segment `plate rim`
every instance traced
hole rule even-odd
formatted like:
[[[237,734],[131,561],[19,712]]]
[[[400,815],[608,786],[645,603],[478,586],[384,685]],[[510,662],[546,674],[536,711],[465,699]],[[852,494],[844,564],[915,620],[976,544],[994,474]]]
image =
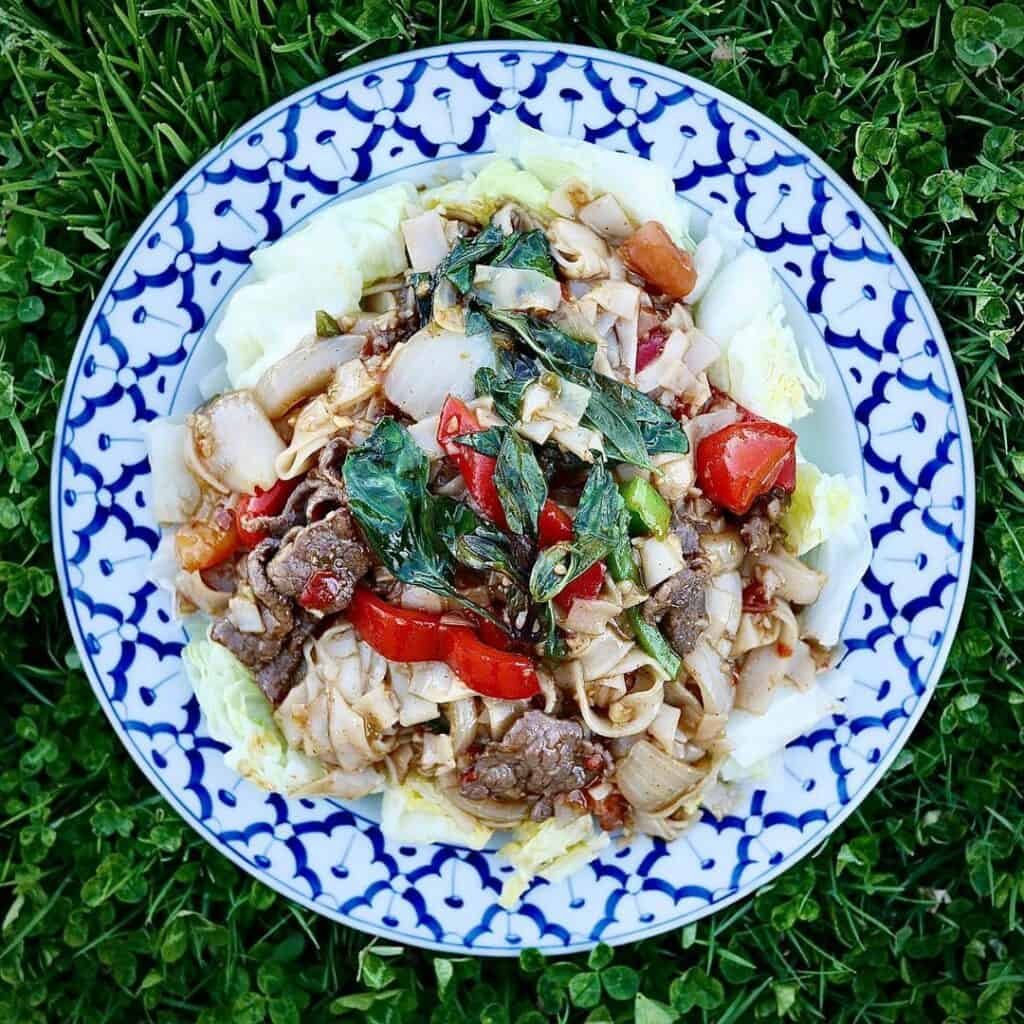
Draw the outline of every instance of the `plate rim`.
[[[829,820],[822,831],[795,848],[788,857],[730,895],[683,914],[658,920],[625,934],[542,949],[545,954],[568,955],[589,950],[600,942],[615,946],[651,938],[714,914],[756,893],[807,856],[815,856],[835,832],[875,789],[907,743],[934,695],[960,624],[971,577],[976,516],[976,481],[971,432],[961,382],[950,346],[928,295],[906,257],[858,191],[817,154],[784,127],[744,101],[695,76],[646,59],[597,47],[544,40],[501,38],[438,45],[386,56],[344,69],[293,92],[258,112],[204,153],[165,192],[128,240],[98,289],[70,357],[56,419],[49,482],[53,557],[64,611],[84,675],[121,744],[152,785],[194,831],[247,874],[287,898],[332,921],[363,932],[437,952],[494,957],[516,957],[525,946],[475,946],[396,935],[395,930],[344,915],[287,887],[285,883],[249,862],[210,831],[178,801],[175,791],[148,763],[128,737],[82,649],[84,639],[69,584],[59,513],[62,449],[73,388],[102,303],[146,234],[166,210],[172,196],[183,188],[213,160],[247,134],[291,106],[323,90],[380,69],[451,54],[530,53],[561,53],[640,70],[694,89],[757,124],[770,127],[772,134],[809,161],[884,243],[918,303],[948,375],[962,453],[964,482],[964,534],[954,596],[944,635],[936,653],[927,688],[893,740],[888,752],[873,767],[856,796]],[[359,185],[372,186],[374,177]]]

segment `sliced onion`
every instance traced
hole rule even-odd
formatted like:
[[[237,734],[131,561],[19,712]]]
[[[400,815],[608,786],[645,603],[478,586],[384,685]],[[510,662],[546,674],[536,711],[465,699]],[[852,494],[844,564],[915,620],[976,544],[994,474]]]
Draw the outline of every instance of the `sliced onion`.
[[[447,784],[442,791],[444,799],[458,811],[471,816],[481,822],[498,828],[515,826],[523,821],[528,815],[529,807],[525,801],[502,801],[494,799],[473,800],[462,795],[456,784]]]
[[[508,730],[525,712],[529,707],[528,701],[522,700],[503,700],[495,698],[482,697],[487,716],[490,734],[493,739],[500,740]]]
[[[188,572],[181,571],[175,579],[175,589],[180,596],[185,598],[201,611],[211,615],[223,614],[227,610],[231,594],[211,588],[207,585],[198,571]]]
[[[632,746],[626,757],[616,765],[616,780],[619,790],[632,806],[643,812],[653,813],[675,804],[697,786],[707,773],[672,757],[645,739]]]
[[[578,212],[578,218],[599,235],[606,239],[617,243],[623,241],[633,233],[634,228],[618,201],[611,193],[606,193],[581,208]]]
[[[152,478],[152,490],[151,497],[153,513],[158,523],[183,523],[189,520],[199,505],[201,494],[198,482],[189,469],[185,459],[186,445],[190,445],[190,431],[184,423],[175,423],[167,419],[157,419],[142,429],[147,449]]]
[[[300,401],[326,388],[338,366],[358,356],[362,350],[366,338],[358,335],[339,335],[334,337],[304,344],[269,367],[260,378],[254,389],[256,399],[270,419],[277,419]]]
[[[445,233],[443,220],[436,210],[431,210],[415,217],[404,220],[400,226],[413,272],[433,272],[448,253],[448,245]]]
[[[777,548],[771,552],[758,556],[757,565],[770,569],[781,578],[782,584],[774,591],[777,596],[800,605],[809,605],[816,601],[826,581],[824,574],[820,573],[806,565],[797,558],[784,550]]]
[[[663,540],[652,537],[645,538],[640,545],[641,565],[645,587],[650,591],[666,580],[675,575],[684,567],[679,538],[672,533]]]
[[[224,393],[188,417],[196,456],[206,470],[230,491],[253,494],[257,487],[267,491],[277,480],[275,461],[286,447],[250,390]]]
[[[608,248],[604,240],[584,224],[564,218],[556,218],[548,227],[547,234],[553,256],[567,278],[590,279],[607,273]]]
[[[709,574],[713,576],[736,570],[741,566],[746,555],[746,547],[742,540],[738,531],[733,529],[726,529],[718,533],[704,533],[699,536],[703,557],[707,561]]]
[[[703,439],[738,420],[739,414],[735,407],[728,407],[697,416],[690,420],[685,427],[691,450],[695,452]]]
[[[484,334],[470,336],[431,325],[417,332],[403,345],[396,350],[384,381],[384,392],[390,401],[416,420],[424,419],[439,412],[446,397],[452,395],[465,401],[472,399],[475,393],[474,374],[482,367],[493,367],[495,359],[493,344]]]
[[[689,370],[696,376],[708,368],[721,354],[720,348],[716,342],[707,335],[693,328],[689,333],[689,345],[684,356],[684,360]]]

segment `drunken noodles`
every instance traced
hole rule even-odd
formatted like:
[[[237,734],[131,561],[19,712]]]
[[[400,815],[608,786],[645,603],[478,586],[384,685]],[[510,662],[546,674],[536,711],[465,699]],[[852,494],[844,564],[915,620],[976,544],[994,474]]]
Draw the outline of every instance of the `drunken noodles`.
[[[793,337],[773,272],[735,224],[715,216],[692,240],[685,204],[657,164],[520,127],[504,135],[497,157],[463,177],[426,188],[396,184],[329,207],[300,230],[253,254],[251,280],[235,293],[216,331],[231,387],[187,414],[149,427],[154,512],[167,528],[153,573],[169,587],[189,630],[186,665],[212,734],[228,746],[228,763],[258,785],[291,795],[357,798],[383,792],[382,828],[400,840],[482,846],[499,832],[515,868],[502,899],[511,906],[535,875],[557,879],[588,860],[617,833],[676,838],[704,808],[725,809],[734,784],[766,770],[774,754],[837,705],[843,679],[834,667],[840,626],[869,552],[859,488],[801,458],[796,424],[823,394],[822,382]]]

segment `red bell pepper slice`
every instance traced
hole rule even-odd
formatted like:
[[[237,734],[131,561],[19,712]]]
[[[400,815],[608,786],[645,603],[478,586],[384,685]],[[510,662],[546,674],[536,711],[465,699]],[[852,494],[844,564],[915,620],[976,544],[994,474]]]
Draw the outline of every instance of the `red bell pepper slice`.
[[[496,458],[475,451],[452,440],[458,436],[482,431],[475,413],[459,399],[448,396],[440,413],[437,440],[441,447],[456,463],[471,495],[482,512],[502,529],[507,529],[507,521],[493,480],[496,463]],[[538,539],[542,547],[572,539],[572,518],[549,499],[542,508],[538,518]],[[564,588],[554,599],[566,613],[576,597],[592,599],[599,593],[604,579],[605,569],[603,562],[598,562]]]
[[[253,548],[267,535],[261,531],[248,529],[246,525],[250,517],[259,517],[277,515],[283,510],[289,497],[300,482],[301,478],[297,477],[293,479],[276,481],[272,487],[265,491],[257,487],[255,495],[242,495],[236,510],[236,528],[240,542],[244,547]]]
[[[740,421],[731,424],[703,439],[697,449],[696,458],[697,481],[708,499],[738,515],[745,515],[757,498],[770,491],[775,484],[785,463],[795,452],[796,434],[787,428],[768,421]]]
[[[483,642],[470,627],[443,624],[441,615],[390,605],[363,587],[357,587],[347,615],[361,638],[386,658],[403,662],[444,661],[470,688],[483,695],[503,699],[520,699],[530,697],[539,692],[539,684],[533,662],[528,656],[502,651]]]

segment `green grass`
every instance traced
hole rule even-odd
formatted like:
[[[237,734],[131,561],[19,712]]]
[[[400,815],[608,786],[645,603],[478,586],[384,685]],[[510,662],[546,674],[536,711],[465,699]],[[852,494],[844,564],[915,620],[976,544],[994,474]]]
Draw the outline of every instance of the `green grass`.
[[[961,8],[952,0],[769,3],[765,0],[453,0],[345,0],[314,10],[303,0],[0,0],[0,796],[0,1021],[286,1022],[346,1019],[387,1022],[696,1021],[914,1022],[1024,1020],[1018,991],[1024,978],[1024,820],[1022,816],[1024,688],[1024,367],[1020,355],[1024,190],[1024,14],[1017,3]],[[439,958],[387,947],[298,909],[247,877],[195,836],[155,794],[110,731],[81,673],[54,591],[46,489],[56,403],[76,333],[104,276],[135,226],[186,167],[243,120],[300,86],[374,56],[484,35],[571,39],[655,59],[711,81],[789,127],[857,187],[890,228],[924,282],[946,328],[965,389],[977,455],[979,518],[974,575],[962,629],[931,709],[885,781],[825,847],[756,896],[690,928],[633,946],[552,963],[526,952],[518,963]]]

